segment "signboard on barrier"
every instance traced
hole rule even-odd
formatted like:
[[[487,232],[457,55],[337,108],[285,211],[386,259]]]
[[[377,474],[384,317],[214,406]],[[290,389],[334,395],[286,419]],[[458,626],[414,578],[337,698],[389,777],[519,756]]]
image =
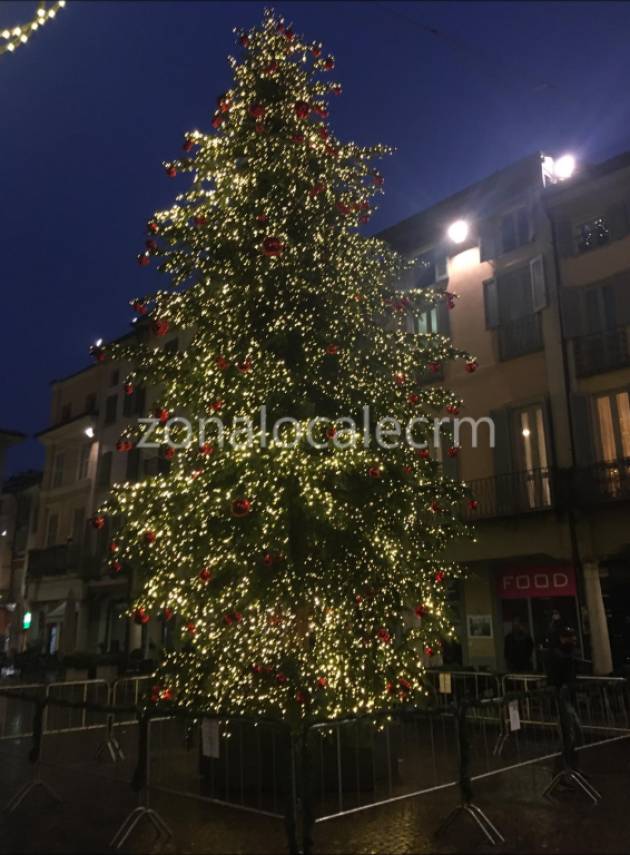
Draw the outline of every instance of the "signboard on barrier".
[[[201,724],[201,747],[203,756],[217,759],[220,755],[219,722],[215,720],[204,718]]]

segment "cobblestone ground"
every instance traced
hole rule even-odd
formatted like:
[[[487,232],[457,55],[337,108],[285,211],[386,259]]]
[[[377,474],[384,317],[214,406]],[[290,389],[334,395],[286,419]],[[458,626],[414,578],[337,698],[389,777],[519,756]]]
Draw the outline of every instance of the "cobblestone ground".
[[[442,836],[435,836],[441,821],[456,803],[458,793],[452,788],[317,824],[314,835],[315,853],[450,853],[454,852],[557,853],[630,853],[630,739],[590,749],[582,753],[583,768],[603,796],[603,801],[593,808],[578,792],[563,791],[552,804],[540,796],[551,776],[551,766],[539,764],[508,771],[475,783],[475,801],[484,808],[505,836],[506,845],[490,847],[469,819],[462,819]],[[78,758],[49,754],[49,763],[42,766],[42,777],[56,789],[63,801],[55,804],[42,789],[34,793],[12,814],[0,821],[0,853],[94,853],[107,851],[108,843],[121,821],[137,802],[129,787],[129,766],[79,765]],[[285,853],[287,849],[282,821],[198,800],[154,792],[151,803],[172,826],[176,843],[163,851],[187,853]],[[0,798],[4,803],[28,777],[30,771],[23,760],[29,743],[25,740],[0,745]],[[122,851],[137,853],[158,851],[152,832],[139,827]],[[93,757],[94,744],[86,754]]]

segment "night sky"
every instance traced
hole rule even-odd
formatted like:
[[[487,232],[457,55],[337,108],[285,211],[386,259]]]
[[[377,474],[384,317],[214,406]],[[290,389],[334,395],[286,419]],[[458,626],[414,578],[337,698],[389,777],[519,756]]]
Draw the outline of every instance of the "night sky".
[[[128,299],[156,287],[160,274],[138,267],[135,254],[143,248],[145,224],[153,211],[170,204],[181,181],[165,178],[161,162],[179,155],[185,130],[208,128],[217,95],[231,84],[226,54],[237,50],[231,28],[260,22],[263,3],[159,2],[72,2],[17,52],[0,56],[0,289],[2,304],[0,427],[33,433],[49,424],[50,381],[89,365],[88,347],[95,339],[113,337],[126,330],[131,315]],[[555,156],[569,150],[582,160],[600,160],[630,147],[628,82],[630,78],[630,3],[285,2],[275,6],[308,39],[319,40],[337,57],[334,78],[343,85],[344,95],[332,103],[331,122],[338,136],[366,144],[381,142],[395,146],[398,152],[382,165],[387,193],[369,230],[381,229],[539,148]],[[42,455],[35,439],[10,453],[9,471],[40,464]],[[4,2],[0,8],[0,28],[23,21],[35,8],[35,2]]]

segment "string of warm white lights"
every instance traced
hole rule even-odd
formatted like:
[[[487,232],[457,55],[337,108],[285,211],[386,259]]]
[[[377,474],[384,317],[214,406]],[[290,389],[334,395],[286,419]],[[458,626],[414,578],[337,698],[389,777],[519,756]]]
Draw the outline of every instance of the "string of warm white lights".
[[[446,545],[465,530],[458,513],[464,492],[460,484],[444,476],[434,453],[401,444],[398,448],[366,447],[354,432],[344,448],[332,441],[343,428],[340,416],[357,414],[369,402],[375,420],[386,414],[406,423],[416,417],[415,439],[429,441],[431,426],[417,417],[451,414],[462,403],[442,385],[422,383],[419,372],[436,372],[447,360],[468,358],[441,335],[413,335],[406,331],[409,312],[435,304],[448,311],[452,296],[399,286],[410,264],[379,239],[362,237],[358,229],[372,213],[384,179],[372,163],[390,150],[338,142],[328,124],[329,104],[342,90],[327,78],[335,63],[319,43],[307,43],[269,11],[261,28],[238,33],[241,60],[233,59],[234,87],[219,96],[211,130],[187,133],[181,158],[164,165],[169,178],[188,172],[193,182],[170,209],[154,214],[139,264],[146,268],[156,260],[174,287],[132,302],[141,319],[135,341],[96,347],[97,360],[118,359],[134,367],[125,380],[127,395],[144,386],[161,389],[152,413],[164,425],[173,416],[222,416],[226,427],[266,406],[270,424],[280,417],[294,419],[278,441],[231,447],[231,426],[222,449],[214,439],[177,450],[163,444],[161,453],[170,465],[170,473],[119,485],[92,523],[99,529],[112,520],[111,574],[132,573],[141,579],[130,613],[138,624],[176,622],[180,641],[162,668],[153,700],[231,712],[279,716],[290,721],[364,713],[424,699],[423,664],[454,634],[447,603],[447,587],[460,571],[443,558]],[[315,415],[332,420],[317,433],[318,451],[301,438],[291,447],[291,433]],[[130,428],[118,443],[121,454],[131,450],[138,433]],[[176,351],[161,345],[175,328],[183,345]]]
[[[49,21],[54,19],[59,11],[64,8],[66,4],[66,0],[56,0],[56,2],[51,3],[46,0],[40,0],[35,14],[31,20],[25,23],[8,28],[3,29],[0,33],[0,38],[4,41],[0,45],[0,54],[7,52],[13,52],[22,45],[27,43],[32,34]]]

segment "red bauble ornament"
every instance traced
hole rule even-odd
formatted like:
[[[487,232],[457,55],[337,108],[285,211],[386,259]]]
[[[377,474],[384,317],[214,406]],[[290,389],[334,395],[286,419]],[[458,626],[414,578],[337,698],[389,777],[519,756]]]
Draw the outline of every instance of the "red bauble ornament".
[[[203,567],[199,574],[198,573],[199,579],[203,582],[209,582],[212,578],[212,572],[208,567]]]
[[[234,517],[240,518],[246,516],[251,510],[251,501],[245,498],[233,500],[231,507],[231,512]]]
[[[415,607],[415,611],[416,617],[420,618],[424,617],[427,613],[427,610],[425,606],[421,604],[419,604]]]
[[[432,362],[427,365],[432,373],[437,373],[440,371],[441,367],[441,363],[437,362]]]
[[[223,356],[219,354],[215,361],[218,368],[223,371],[228,368],[230,364],[228,360]]]
[[[465,368],[466,372],[470,373],[474,373],[477,369],[478,368],[478,364],[476,360],[472,360],[474,361],[470,361],[465,364]]]
[[[413,467],[408,465],[404,465],[402,468],[404,473],[409,475],[413,473]]]
[[[276,674],[276,678],[277,682],[281,683],[285,683],[287,681],[287,677],[283,672],[279,672]]]
[[[128,452],[133,449],[133,444],[130,440],[126,439],[119,439],[116,444],[116,450],[120,452]]]
[[[195,144],[195,143],[192,139],[188,138],[184,141],[184,142],[182,146],[183,151],[187,152],[191,151]]]
[[[324,69],[328,71],[334,69],[335,65],[333,57],[327,57],[323,64]]]
[[[323,688],[327,687],[328,683],[327,678],[323,676],[321,676],[317,678],[317,683],[319,687]]]
[[[424,650],[424,652],[427,656],[432,657],[434,653],[433,648],[429,645],[425,645]]]
[[[394,375],[394,381],[396,385],[401,386],[406,382],[406,377],[404,373],[402,372],[396,372]]]
[[[384,178],[378,173],[374,173],[372,177],[372,180],[375,186],[383,186],[384,182]]]
[[[294,111],[298,119],[304,119],[308,118],[310,111],[310,105],[306,101],[300,100],[295,103]]]
[[[147,224],[149,229],[153,234],[158,233],[159,229],[159,224],[155,221],[151,221]]]
[[[229,100],[224,96],[220,96],[217,100],[217,107],[220,113],[228,113],[230,109],[231,104]]]
[[[359,218],[359,223],[362,224],[367,224],[369,221],[369,216],[367,215],[361,215]]]
[[[272,566],[274,562],[274,558],[272,553],[268,552],[263,555],[262,561],[265,566]]]
[[[319,137],[323,140],[327,140],[329,136],[329,132],[327,128],[325,127],[320,127],[318,131],[318,133]]]
[[[150,258],[147,253],[140,253],[137,257],[138,264],[141,266],[147,266],[150,262]]]
[[[147,624],[150,620],[150,616],[143,607],[139,607],[134,611],[133,616],[134,622],[141,625]]]
[[[250,41],[249,37],[245,34],[244,34],[242,35],[241,35],[239,40],[241,45],[245,48],[249,48]]]
[[[284,32],[285,37],[288,41],[292,41],[294,38],[294,32],[290,29],[286,29],[285,34]]]
[[[339,351],[339,346],[333,343],[332,343],[328,345],[327,345],[325,349],[325,353],[328,355],[337,355]]]
[[[278,69],[278,64],[276,61],[272,61],[266,65],[262,72],[265,74],[274,74]]]
[[[119,546],[117,542],[111,542],[108,547],[110,553],[114,554],[119,550]]]
[[[303,705],[306,701],[307,698],[305,693],[300,690],[298,690],[295,695],[295,699],[298,704]]]
[[[389,643],[391,640],[391,635],[387,629],[382,627],[378,630],[377,635],[380,641],[384,643]]]
[[[216,129],[220,128],[223,123],[223,117],[217,114],[212,117],[211,123],[212,127]]]
[[[337,434],[337,429],[333,426],[328,428],[325,435],[327,439],[334,439]]]
[[[132,307],[138,315],[142,316],[146,314],[148,310],[145,304],[140,300],[136,300],[132,303]]]
[[[441,570],[440,570],[435,573],[434,579],[437,584],[441,583],[444,580],[445,576],[445,572]]]
[[[398,681],[402,691],[406,692],[410,691],[411,687],[411,683],[405,678],[401,677]]]
[[[458,456],[459,452],[459,448],[455,446],[451,447],[449,447],[447,453],[450,458],[454,458]]]
[[[441,507],[437,501],[433,501],[431,505],[431,511],[434,513],[438,513],[442,511]]]
[[[152,323],[152,330],[155,335],[159,337],[163,337],[168,333],[169,329],[169,324],[168,320],[156,318]]]
[[[211,402],[210,409],[214,412],[218,412],[222,409],[224,404],[223,400],[217,400],[212,403]]]
[[[319,58],[321,55],[322,51],[321,46],[317,45],[313,45],[312,49],[311,47],[311,52],[314,58]]]
[[[207,222],[207,218],[202,215],[198,215],[194,217],[193,221],[195,226],[199,227],[205,225]]]
[[[176,166],[170,165],[164,168],[168,177],[174,177],[177,175],[177,171],[175,167]]]
[[[123,567],[122,563],[120,561],[116,560],[112,562],[111,561],[110,568],[112,572],[112,573],[117,574],[121,572]]]
[[[186,624],[186,628],[187,632],[191,635],[194,635],[196,632],[196,626],[194,622],[191,621]]]
[[[163,611],[163,618],[165,622],[169,621],[173,618],[174,614],[174,613],[173,609],[169,607],[165,607]]]
[[[164,450],[164,458],[167,460],[172,460],[175,456],[176,451],[175,450],[172,446],[170,446]]]
[[[410,393],[408,397],[408,402],[412,405],[418,404],[420,400],[420,396],[416,393]]]
[[[214,452],[214,447],[210,443],[206,442],[200,446],[199,453],[206,456],[211,456]]]
[[[147,249],[151,252],[156,252],[158,249],[158,245],[156,241],[152,238],[150,238],[146,240],[145,245]]]
[[[294,133],[290,138],[292,142],[297,143],[304,143],[305,138],[303,134],[298,133]]]
[[[416,452],[418,456],[422,459],[426,460],[430,458],[430,454],[428,449],[427,448],[423,448],[421,449],[417,449]]]
[[[337,84],[334,84],[336,85],[331,86],[330,91],[337,96],[340,96],[342,93],[342,89],[341,85]]]
[[[262,250],[265,256],[272,257],[276,257],[282,255],[285,245],[279,238],[272,236],[264,238],[262,245]]]
[[[263,105],[256,103],[249,105],[248,112],[250,116],[256,119],[260,119],[264,117],[266,109]]]
[[[95,529],[99,530],[104,528],[106,521],[105,516],[101,515],[95,515],[91,520],[91,524]]]
[[[155,417],[162,423],[166,423],[169,420],[170,414],[169,410],[165,408],[159,408],[159,407],[154,410]]]
[[[144,534],[144,539],[145,543],[150,544],[154,543],[156,539],[156,534],[155,532],[151,530],[147,530]]]
[[[262,212],[256,215],[256,220],[259,222],[264,223],[268,222],[268,216],[264,213]]]
[[[248,373],[252,370],[252,364],[251,360],[247,359],[241,363],[237,367],[238,371],[243,374]]]
[[[351,208],[340,200],[336,201],[336,208],[341,214],[345,216],[351,213]]]
[[[309,190],[309,194],[311,197],[315,197],[326,190],[326,184],[323,182],[319,182],[314,184],[312,188]]]
[[[259,122],[258,121],[255,125],[255,132],[259,134],[262,134],[266,133],[266,128],[264,124]]]
[[[468,500],[467,505],[470,510],[474,511],[478,509],[478,504],[479,504],[477,500],[473,498],[472,498]]]
[[[368,470],[368,474],[371,478],[375,478],[376,479],[380,478],[382,473],[381,472],[380,468],[379,468],[375,466],[374,467],[370,467]]]
[[[456,405],[452,404],[448,404],[445,409],[448,413],[455,416],[459,414],[459,409]]]
[[[335,147],[329,144],[325,145],[325,150],[328,155],[332,157],[337,157],[338,153],[338,149]]]

